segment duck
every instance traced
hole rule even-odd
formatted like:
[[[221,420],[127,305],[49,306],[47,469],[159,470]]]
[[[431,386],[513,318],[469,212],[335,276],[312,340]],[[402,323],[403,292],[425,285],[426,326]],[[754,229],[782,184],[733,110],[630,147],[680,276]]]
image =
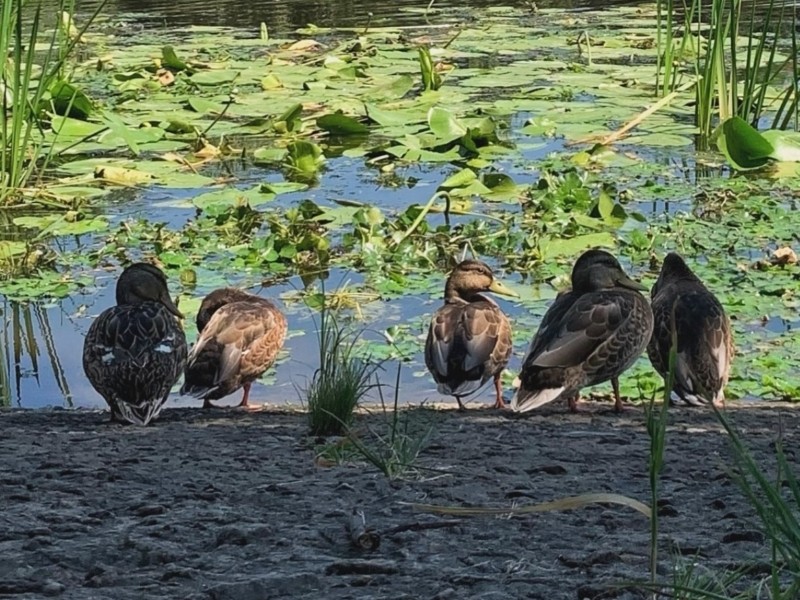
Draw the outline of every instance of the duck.
[[[667,381],[668,377],[670,351],[672,344],[673,321],[677,340],[677,350],[673,381],[673,392],[686,404],[696,406],[712,403],[719,408],[723,408],[725,401],[724,389],[728,382],[734,350],[730,322],[720,302],[716,297],[691,270],[679,254],[672,252],[666,255],[657,280],[651,289],[652,307],[654,315],[654,332],[646,350],[653,368]]]
[[[490,267],[482,261],[469,259],[459,263],[447,278],[444,293],[444,304],[434,313],[428,331],[425,347],[425,363],[437,385],[438,393],[454,396],[460,410],[464,409],[463,398],[480,390],[490,379],[494,380],[496,396],[494,408],[503,408],[501,375],[507,365],[512,352],[512,332],[509,320],[494,300],[484,293],[488,292],[518,298],[518,294],[496,279]]]
[[[109,405],[112,421],[146,426],[158,417],[171,390],[182,374],[187,357],[187,344],[180,320],[183,315],[170,297],[165,274],[156,265],[141,262],[125,267],[116,284],[116,305],[105,310],[91,324],[84,341],[83,352],[83,369],[90,383]]]
[[[580,389],[610,380],[613,385],[616,412],[623,410],[619,389],[619,376],[635,363],[649,342],[653,327],[653,315],[647,300],[640,292],[648,289],[626,275],[616,258],[605,250],[594,249],[584,252],[576,261],[571,274],[572,290],[560,293],[546,312],[524,358],[511,405],[513,412],[524,413],[556,400],[566,399],[570,411],[577,412]]]
[[[243,395],[238,407],[249,407],[249,394],[252,383],[271,367],[283,346],[287,331],[286,317],[272,301],[237,288],[228,287],[214,290],[204,298],[196,316],[198,338],[188,356],[181,393],[203,399],[203,408],[213,408],[212,400],[222,399],[243,387]]]

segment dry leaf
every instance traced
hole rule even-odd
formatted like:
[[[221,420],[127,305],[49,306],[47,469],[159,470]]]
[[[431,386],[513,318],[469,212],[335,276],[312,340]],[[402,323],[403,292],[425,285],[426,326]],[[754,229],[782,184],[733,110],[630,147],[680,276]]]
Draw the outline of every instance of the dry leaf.
[[[175,78],[174,74],[170,71],[162,68],[157,71],[156,74],[157,79],[162,86],[168,86],[175,82]]]
[[[194,153],[196,157],[206,159],[211,158],[215,158],[221,154],[220,150],[215,146],[211,144],[206,143],[203,147]]]
[[[798,263],[798,259],[797,255],[791,247],[786,246],[776,249],[773,253],[771,259],[772,264],[781,266],[797,264]]]
[[[288,50],[293,51],[299,52],[312,50],[321,47],[321,44],[314,40],[308,39],[306,40],[300,40],[292,44],[288,48]]]
[[[412,504],[414,511],[430,513],[463,516],[517,515],[544,512],[571,510],[598,503],[607,504],[617,504],[629,507],[650,518],[651,510],[649,506],[635,499],[618,494],[608,493],[589,493],[523,507],[495,508],[444,506]]]
[[[108,166],[98,166],[94,172],[94,177],[106,181],[110,183],[128,187],[129,186],[134,186],[141,184],[151,183],[155,178],[153,175],[130,169],[120,167]]]

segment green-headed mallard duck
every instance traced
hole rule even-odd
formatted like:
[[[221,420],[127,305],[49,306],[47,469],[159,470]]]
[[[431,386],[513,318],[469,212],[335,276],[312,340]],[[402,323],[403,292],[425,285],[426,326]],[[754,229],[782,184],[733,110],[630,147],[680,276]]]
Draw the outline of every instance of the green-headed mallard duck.
[[[136,263],[126,268],[118,279],[116,287],[116,305],[102,312],[90,327],[85,339],[83,351],[83,367],[89,380],[110,406],[112,419],[145,426],[157,417],[168,397],[170,390],[182,373],[187,358],[187,345],[179,319],[183,316],[170,298],[165,275],[155,266],[145,263]]]
[[[425,362],[438,386],[439,393],[456,397],[460,409],[464,408],[461,399],[477,391],[490,379],[494,379],[496,394],[495,408],[503,408],[502,389],[500,378],[512,352],[511,329],[508,319],[494,301],[481,293],[487,291],[509,296],[518,295],[494,278],[491,269],[481,261],[467,260],[457,265],[446,281],[443,306],[436,311],[430,325],[425,348]]]
[[[622,410],[618,377],[636,361],[649,341],[653,326],[653,315],[647,301],[638,291],[646,288],[628,277],[612,255],[602,250],[589,250],[579,257],[572,271],[572,290],[559,295],[546,313],[524,359],[519,379],[520,384],[512,400],[512,409],[517,412],[526,412],[552,401],[563,398],[567,399],[570,410],[576,411],[580,388],[612,380],[616,411]]]
[[[287,331],[287,322],[281,311],[269,300],[235,288],[222,288],[214,291],[204,298],[197,315],[198,338],[191,350],[187,363],[184,383],[180,392],[204,399],[204,408],[213,406],[210,401],[222,398],[243,387],[244,391],[240,406],[247,407],[251,383],[262,375],[274,362],[283,345]]]
[[[653,366],[662,377],[667,377],[672,335],[673,314],[677,341],[677,351],[673,391],[685,402],[692,405],[707,404],[710,400],[718,407],[724,406],[724,388],[728,380],[733,349],[730,325],[723,308],[718,300],[689,268],[678,254],[669,253],[664,260],[659,277],[651,291],[652,303],[655,324],[653,334],[647,349],[648,355]]]

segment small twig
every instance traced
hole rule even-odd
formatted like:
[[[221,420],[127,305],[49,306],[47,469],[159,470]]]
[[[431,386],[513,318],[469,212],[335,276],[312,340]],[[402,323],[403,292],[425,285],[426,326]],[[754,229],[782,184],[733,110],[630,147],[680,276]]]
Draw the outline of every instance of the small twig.
[[[463,28],[459,28],[455,34],[445,43],[444,43],[442,47],[443,49],[447,49],[463,32]]]
[[[450,520],[446,521],[418,522],[405,523],[391,528],[383,532],[385,536],[392,535],[406,531],[417,531],[455,527],[462,524],[464,520]]]
[[[234,98],[232,94],[229,94],[229,97],[223,108],[217,115],[210,125],[198,136],[203,140],[208,133],[224,116],[230,107],[234,102]]]
[[[367,526],[364,511],[359,509],[354,508],[347,523],[346,529],[349,535],[351,544],[355,547],[361,550],[370,551],[376,550],[380,544],[380,535],[374,528]]]
[[[670,102],[681,92],[695,85],[698,80],[692,80],[661,99],[657,102],[626,123],[624,126],[603,138],[598,141],[598,136],[591,136],[574,141],[566,142],[566,146],[595,142],[603,146],[610,145],[626,135],[630,130],[641,124],[644,120]]]

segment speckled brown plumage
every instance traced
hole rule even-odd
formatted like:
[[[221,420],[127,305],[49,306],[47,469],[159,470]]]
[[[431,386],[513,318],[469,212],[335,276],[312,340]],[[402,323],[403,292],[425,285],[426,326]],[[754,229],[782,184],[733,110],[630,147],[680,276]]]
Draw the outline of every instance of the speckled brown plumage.
[[[177,317],[183,317],[170,298],[165,276],[157,267],[144,263],[136,263],[124,270],[117,283],[116,292],[117,305],[102,312],[90,327],[84,342],[83,355],[83,366],[88,379],[109,405],[114,420],[146,425],[157,417],[170,391],[182,372],[186,361],[187,348],[184,334]]]
[[[673,314],[677,339],[677,351],[673,390],[679,398],[691,405],[706,404],[711,401],[720,407],[724,405],[724,388],[728,380],[733,351],[733,346],[730,325],[722,305],[689,268],[678,254],[671,253],[666,256],[658,279],[651,292],[655,326],[652,337],[647,349],[651,364],[662,377],[667,377],[672,335]]]
[[[198,338],[189,355],[185,373],[185,381],[180,393],[196,396],[203,399],[205,408],[211,406],[210,401],[229,395],[240,388],[245,388],[240,406],[248,406],[249,386],[273,364],[284,343],[288,325],[283,314],[271,301],[235,288],[223,288],[214,291],[203,300],[197,316]]]
[[[511,326],[506,316],[494,301],[479,292],[488,291],[512,296],[516,294],[494,279],[491,269],[483,262],[468,260],[459,264],[450,275],[445,286],[445,304],[433,315],[425,347],[425,362],[438,386],[439,393],[454,396],[462,409],[461,399],[476,392],[490,379],[494,379],[496,396],[495,407],[500,408],[503,404],[500,377],[507,364],[512,351]]]
[[[636,290],[645,288],[626,276],[616,259],[605,251],[591,250],[580,256],[573,269],[571,291],[560,294],[545,315],[524,359],[517,390],[512,401],[512,408],[518,412],[526,412],[544,404],[562,398],[567,399],[570,409],[575,410],[580,388],[611,380],[614,388],[616,410],[622,409],[617,378],[635,362],[647,344],[653,328],[653,316],[646,299]]]

